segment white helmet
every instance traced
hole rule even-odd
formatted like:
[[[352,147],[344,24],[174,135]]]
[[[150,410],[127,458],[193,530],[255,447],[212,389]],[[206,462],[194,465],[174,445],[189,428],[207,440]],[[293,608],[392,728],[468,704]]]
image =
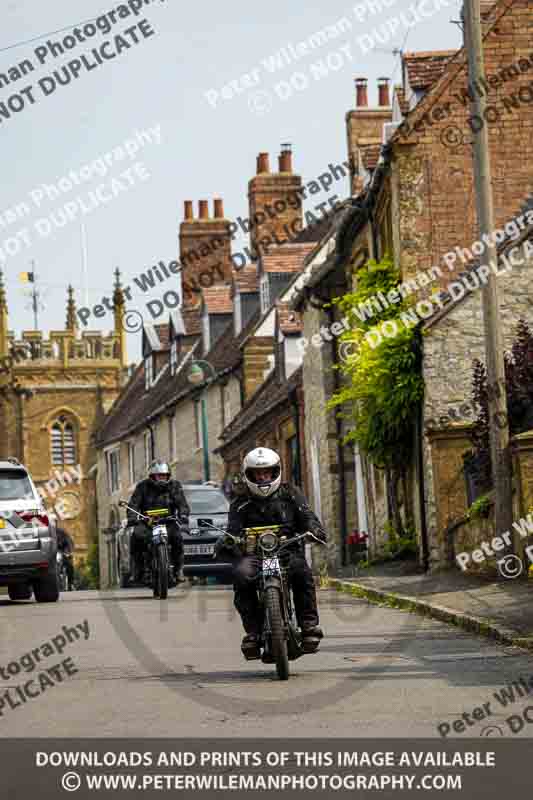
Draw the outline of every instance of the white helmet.
[[[279,487],[281,480],[281,465],[279,456],[275,451],[263,447],[259,447],[249,452],[244,458],[242,468],[242,473],[246,484],[250,492],[259,497],[267,497],[273,494]],[[255,475],[255,469],[272,469],[272,479],[268,481],[257,481]]]

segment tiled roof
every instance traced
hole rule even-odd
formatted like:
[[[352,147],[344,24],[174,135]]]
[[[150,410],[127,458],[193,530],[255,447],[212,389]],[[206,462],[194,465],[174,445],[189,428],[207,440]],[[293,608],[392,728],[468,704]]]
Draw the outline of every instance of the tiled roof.
[[[300,366],[287,381],[280,384],[274,371],[256,391],[222,434],[221,438],[223,442],[216,452],[221,450],[231,442],[243,434],[259,420],[281,403],[285,401],[293,390],[302,385],[302,369]]]
[[[148,392],[145,388],[144,365],[141,363],[130,381],[115,402],[97,436],[98,445],[101,446],[123,438],[144,426],[148,419],[159,414],[164,406],[169,406],[196,390],[192,387],[187,378],[188,371],[187,364],[172,377],[168,368],[159,380]],[[259,315],[259,309],[249,321],[238,337],[234,337],[234,323],[230,321],[219,338],[208,353],[202,357],[198,345],[193,357],[202,358],[211,363],[218,375],[237,368],[242,359],[240,344],[257,322]],[[184,317],[192,312],[183,312]],[[200,341],[197,337],[196,344]]]
[[[290,309],[287,303],[276,301],[279,329],[285,334],[294,334],[301,333],[303,328],[302,320],[300,314]]]
[[[423,90],[428,88],[435,83],[441,76],[450,58],[456,54],[456,50],[443,51],[413,52],[404,54],[403,59],[404,65],[407,71],[409,83],[413,90]]]
[[[282,245],[272,249],[263,254],[261,258],[262,268],[264,272],[273,273],[294,273],[298,272],[302,269],[305,256],[313,249],[314,244],[310,242],[304,243],[294,243]]]
[[[244,293],[257,292],[259,289],[259,283],[257,273],[257,268],[256,264],[246,264],[244,267],[238,270],[235,269],[232,274],[234,287],[238,287],[240,293]]]
[[[233,313],[233,302],[231,296],[231,285],[220,285],[202,289],[202,292],[204,304],[209,314]]]
[[[405,91],[401,85],[396,85],[394,89],[394,94],[398,99],[400,110],[404,117],[409,111],[409,106],[405,98]]]

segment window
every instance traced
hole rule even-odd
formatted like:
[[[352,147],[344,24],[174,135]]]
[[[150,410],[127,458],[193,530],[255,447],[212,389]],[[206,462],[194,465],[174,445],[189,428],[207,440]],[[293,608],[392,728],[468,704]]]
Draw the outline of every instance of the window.
[[[299,452],[297,436],[293,435],[286,441],[290,481],[297,486],[301,486],[300,465]]]
[[[129,486],[133,485],[135,482],[135,442],[128,442],[128,468]]]
[[[145,465],[145,473],[154,459],[153,451],[154,452],[152,437],[151,432],[149,430],[144,433],[144,443]]]
[[[111,494],[120,490],[120,452],[118,448],[107,453],[107,459],[108,487]]]
[[[267,275],[263,275],[261,279],[260,286],[261,313],[265,313],[268,309],[270,305],[270,295],[268,277]]]
[[[173,416],[168,418],[168,449],[170,462],[174,460],[176,455],[175,450],[176,433],[175,430],[175,416]]]
[[[153,357],[150,353],[145,359],[145,388],[148,390],[152,386],[153,382]]]
[[[231,422],[230,394],[228,386],[220,385],[220,397],[221,419],[221,427],[224,428]]]
[[[177,342],[178,341],[174,340],[171,345],[170,358],[170,369],[171,375],[175,375],[177,367]]]
[[[62,416],[52,425],[51,432],[51,443],[52,465],[61,465],[76,464],[76,449],[74,428],[72,424],[66,417]]]

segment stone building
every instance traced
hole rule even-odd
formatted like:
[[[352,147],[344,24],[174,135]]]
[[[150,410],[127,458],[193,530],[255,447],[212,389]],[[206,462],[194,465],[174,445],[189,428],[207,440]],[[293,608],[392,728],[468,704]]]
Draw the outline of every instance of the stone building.
[[[85,331],[80,335],[76,323],[76,311],[72,287],[68,291],[67,317],[65,329],[51,331],[47,339],[40,330],[23,331],[20,340],[8,328],[8,307],[6,294],[0,272],[0,458],[11,456],[18,458],[29,470],[48,508],[58,515],[60,522],[74,538],[77,557],[86,556],[89,543],[94,540],[96,529],[95,465],[96,455],[94,440],[103,420],[119,393],[126,377],[126,357],[125,332],[123,325],[124,301],[118,273],[113,298],[115,330],[106,336],[97,331]]]
[[[484,249],[477,232],[471,144],[472,128],[480,123],[470,118],[469,93],[486,89],[491,110],[487,117],[492,166],[496,227],[514,237],[520,232],[516,222],[511,223],[531,191],[532,176],[528,154],[532,140],[533,112],[530,82],[533,62],[526,32],[533,21],[533,6],[521,0],[483,4],[484,44],[488,87],[468,87],[465,52],[407,53],[402,58],[403,87],[395,87],[391,111],[382,108],[385,88],[375,115],[368,114],[363,80],[359,80],[357,108],[347,116],[354,199],[335,244],[340,274],[344,271],[348,286],[357,284],[357,270],[369,259],[390,254],[417,309],[421,309],[417,323],[423,330],[423,371],[426,398],[416,427],[413,462],[399,494],[403,518],[414,517],[419,537],[421,562],[431,569],[447,565],[443,525],[464,512],[466,500],[465,478],[459,467],[463,453],[468,448],[467,419],[462,426],[439,411],[470,395],[472,359],[483,355],[479,291],[471,293],[462,306],[446,305],[446,290]],[[362,468],[368,523],[375,550],[383,541],[383,525],[390,517],[390,484],[363,459]],[[522,276],[499,280],[507,344],[512,330],[510,308],[520,307],[529,321],[527,266]],[[303,308],[304,336],[318,331],[320,321],[315,308]],[[441,309],[432,298],[438,289],[442,293]],[[307,403],[306,362],[304,358],[304,391]],[[326,266],[317,269],[318,279],[328,270]],[[382,138],[379,153],[375,149],[376,138]]]

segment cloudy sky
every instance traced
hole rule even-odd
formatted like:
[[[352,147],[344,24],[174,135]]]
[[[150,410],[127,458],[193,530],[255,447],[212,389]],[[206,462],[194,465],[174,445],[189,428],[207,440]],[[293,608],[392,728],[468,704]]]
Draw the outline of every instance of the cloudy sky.
[[[79,307],[87,304],[82,265],[82,221],[87,244],[89,306],[112,292],[113,269],[120,266],[126,284],[161,260],[167,264],[178,256],[178,230],[185,200],[223,198],[227,218],[247,215],[247,182],[254,173],[257,152],[268,151],[275,166],[281,142],[292,142],[295,168],[307,182],[346,157],[345,113],[354,106],[354,77],[368,76],[370,104],[377,103],[377,78],[384,75],[400,81],[400,61],[395,49],[408,51],[456,48],[461,45],[461,31],[451,20],[459,18],[458,0],[427,0],[423,5],[427,17],[415,22],[414,0],[374,0],[374,13],[361,2],[338,0],[300,2],[276,0],[261,5],[247,2],[185,4],[176,0],[145,0],[137,16],[125,12],[141,6],[141,0],[82,0],[4,0],[0,40],[0,89],[0,143],[2,158],[0,213],[0,259],[8,289],[11,328],[18,332],[33,327],[32,314],[18,273],[28,270],[34,259],[44,305],[39,322],[44,330],[64,328],[66,284],[73,283]],[[145,295],[133,290],[131,306],[150,319],[146,304],[176,286],[174,277]],[[87,24],[115,10],[111,31],[105,33],[110,17],[89,28],[84,42],[68,37],[79,23]],[[102,319],[90,318],[90,328],[107,331],[113,326],[109,311]],[[139,334],[129,336],[129,359],[139,357]],[[62,67],[71,62],[79,74],[66,85]],[[322,47],[297,47],[322,31]],[[341,198],[348,193],[347,181],[338,185]],[[17,74],[17,65],[29,61],[25,74]],[[137,133],[152,131],[141,146]],[[127,139],[131,157],[123,149]]]

